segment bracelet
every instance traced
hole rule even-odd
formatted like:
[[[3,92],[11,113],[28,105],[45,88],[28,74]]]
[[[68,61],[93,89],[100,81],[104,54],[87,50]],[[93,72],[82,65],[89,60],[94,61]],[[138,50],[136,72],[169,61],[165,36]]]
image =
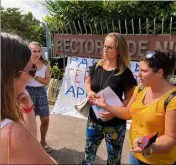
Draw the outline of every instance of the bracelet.
[[[33,105],[29,108],[26,108],[26,107],[22,105],[22,109],[24,113],[29,113],[34,109],[34,105],[32,104]]]
[[[154,153],[153,152],[153,147],[151,145],[149,149],[150,154]]]
[[[146,157],[148,157],[153,153],[153,149],[151,145],[149,148],[149,152],[148,153],[144,153],[142,154]]]

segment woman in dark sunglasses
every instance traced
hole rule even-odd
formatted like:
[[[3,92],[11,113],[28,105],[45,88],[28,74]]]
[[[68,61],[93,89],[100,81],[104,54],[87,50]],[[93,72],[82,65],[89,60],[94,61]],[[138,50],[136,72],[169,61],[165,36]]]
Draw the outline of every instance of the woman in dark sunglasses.
[[[175,64],[176,57],[174,52],[149,51],[140,59],[139,69],[140,67],[139,76],[141,83],[136,88],[130,101],[127,107],[114,107],[107,104],[103,96],[99,99],[96,99],[95,104],[109,111],[115,115],[123,119],[132,119],[132,122],[130,132],[130,144],[131,148],[130,157],[130,164],[140,165],[155,164],[174,164],[176,161],[176,87],[171,84],[167,79],[168,75],[172,74]],[[143,140],[141,138],[147,135],[153,134],[157,131],[158,135],[155,142],[150,143],[149,136]],[[145,143],[150,145],[144,149],[142,147]]]
[[[32,54],[31,57],[32,62],[36,65],[37,69],[37,71],[35,75],[30,81],[26,88],[28,91],[34,104],[34,107],[35,115],[39,115],[40,116],[41,124],[40,128],[41,134],[41,138],[40,142],[43,147],[45,150],[45,151],[49,153],[52,152],[52,148],[46,143],[46,134],[48,129],[49,123],[49,108],[47,94],[46,87],[44,86],[49,85],[50,79],[50,67],[48,61],[43,58],[42,55],[42,50],[40,44],[37,42],[31,42],[29,45]]]
[[[1,163],[4,164],[57,164],[43,149],[37,139],[37,130],[33,104],[28,93],[25,88],[29,81],[31,77],[35,75],[36,70],[36,66],[32,64],[31,57],[31,52],[26,43],[17,36],[15,36],[2,32],[1,35]]]

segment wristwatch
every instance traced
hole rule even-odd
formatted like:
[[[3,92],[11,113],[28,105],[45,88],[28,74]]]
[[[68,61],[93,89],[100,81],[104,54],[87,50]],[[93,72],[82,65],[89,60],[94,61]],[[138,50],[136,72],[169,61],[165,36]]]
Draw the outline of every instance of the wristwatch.
[[[148,151],[150,152],[146,153],[144,153],[142,154],[146,157],[148,157],[153,153],[153,149],[152,146],[150,146]]]
[[[153,152],[153,148],[154,147],[150,146],[149,151],[150,154],[154,153]]]

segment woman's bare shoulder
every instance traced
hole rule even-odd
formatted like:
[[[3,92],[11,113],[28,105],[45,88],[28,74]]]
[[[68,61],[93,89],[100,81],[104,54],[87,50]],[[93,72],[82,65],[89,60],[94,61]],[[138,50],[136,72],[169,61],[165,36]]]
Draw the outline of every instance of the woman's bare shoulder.
[[[24,125],[19,123],[13,122],[10,123],[1,130],[2,136],[4,140],[10,140],[11,147],[12,146],[19,146],[16,144],[21,143],[27,140],[27,138],[30,138],[30,136],[33,136],[27,129]]]
[[[1,138],[5,139],[4,140],[8,138],[9,140],[9,135],[11,138],[11,133],[15,131],[15,138],[20,134],[18,133],[23,134],[24,133],[25,127],[21,124],[14,122],[12,122],[7,125],[3,127],[5,128],[1,129]]]
[[[3,161],[7,162],[7,158],[8,150],[9,148],[10,153],[9,153],[11,157],[13,154],[13,158],[11,159],[16,158],[16,156],[14,157],[14,153],[23,151],[22,147],[23,148],[26,141],[27,130],[26,129],[23,125],[15,122],[12,122],[7,125],[1,130],[1,142],[4,153],[3,154],[4,156]],[[12,160],[11,160],[12,162],[14,161]]]
[[[16,153],[21,154],[26,151],[26,146],[30,145],[34,142],[31,142],[36,140],[38,139],[35,139],[31,132],[22,124],[14,122],[11,123],[4,127],[2,134],[3,136],[3,141],[6,142],[6,148],[10,147],[9,148],[11,153],[15,158]]]
[[[35,137],[24,125],[16,123],[10,123],[7,129],[8,129],[9,134],[10,146],[9,146],[11,158],[11,162],[15,163],[13,164],[19,163],[23,164],[26,162],[29,164],[43,164],[41,163],[50,164],[56,164],[56,163],[43,149],[38,141]],[[36,155],[41,155],[38,157],[34,156]]]

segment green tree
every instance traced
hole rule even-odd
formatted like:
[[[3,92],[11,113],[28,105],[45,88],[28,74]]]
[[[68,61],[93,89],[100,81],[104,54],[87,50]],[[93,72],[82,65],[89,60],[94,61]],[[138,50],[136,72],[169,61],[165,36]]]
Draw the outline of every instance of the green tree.
[[[92,28],[94,33],[102,34],[102,30],[105,34],[109,31],[118,31],[120,30],[118,26],[120,19],[122,33],[125,33],[126,29],[125,28],[125,19],[127,20],[128,32],[131,33],[132,31],[132,27],[131,20],[133,19],[135,27],[135,33],[139,33],[139,17],[141,20],[142,33],[146,33],[146,18],[148,18],[148,32],[152,33],[156,32],[161,33],[162,18],[164,18],[165,28],[164,26],[165,31],[163,32],[169,33],[170,31],[169,27],[170,23],[170,19],[172,16],[172,33],[176,32],[176,2],[172,1],[128,1],[80,1],[76,0],[72,1],[61,1],[45,0],[45,3],[42,3],[49,9],[49,15],[45,19],[49,26],[51,30],[55,32],[59,31],[68,32],[70,33],[72,28],[75,34],[73,20],[75,23],[79,34],[81,32],[80,27],[85,33],[84,22],[89,33],[91,32],[90,25],[98,28]],[[156,20],[157,26],[154,32],[154,17]],[[115,26],[113,30],[112,19]],[[78,20],[80,24],[79,27]],[[108,30],[106,25],[108,25]]]
[[[29,12],[26,14],[22,14],[22,10],[21,12],[19,8],[10,8],[4,9],[2,6],[1,9],[1,27],[2,31],[4,31],[17,34],[21,36],[24,39],[30,41],[37,41],[41,43],[43,45],[45,45],[45,33],[43,27],[40,26],[40,21],[35,18],[34,17],[31,12]]]

